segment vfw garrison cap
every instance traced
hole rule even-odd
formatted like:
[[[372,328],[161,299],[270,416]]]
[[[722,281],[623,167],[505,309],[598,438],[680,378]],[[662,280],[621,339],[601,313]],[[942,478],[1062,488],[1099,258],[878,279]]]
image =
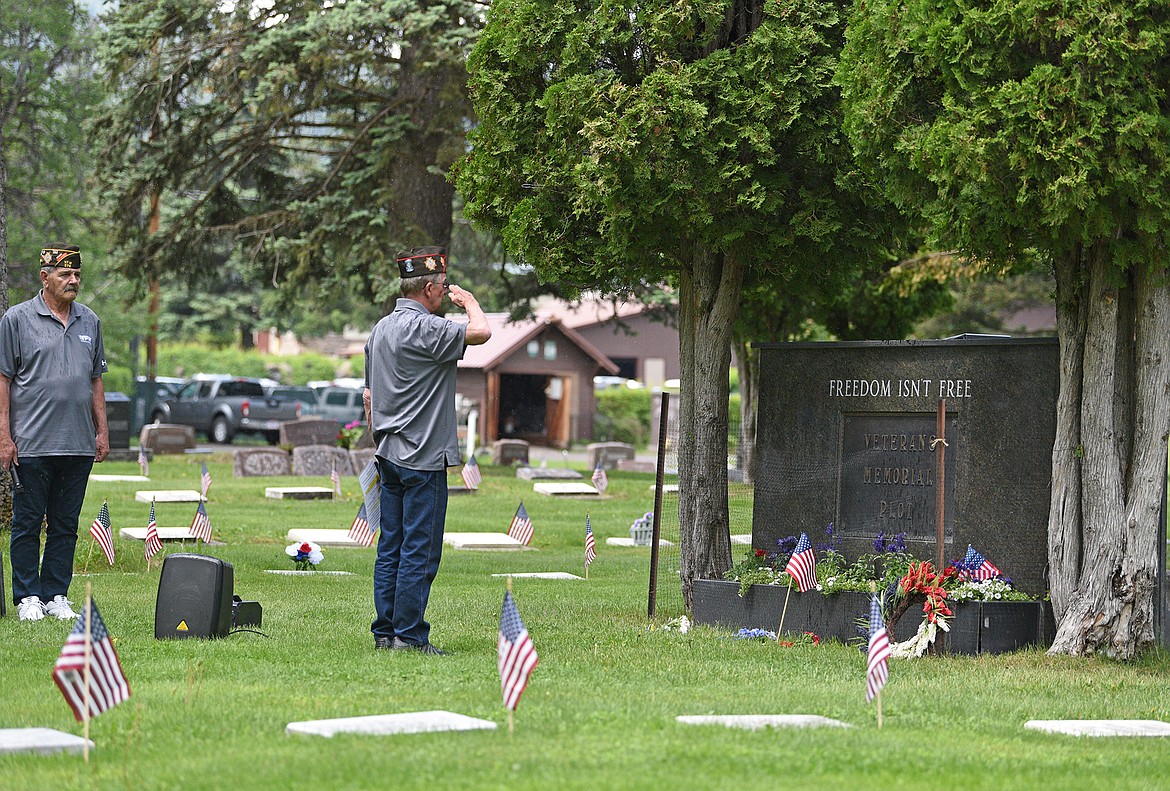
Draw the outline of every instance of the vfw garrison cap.
[[[400,253],[397,257],[400,278],[404,279],[408,278],[433,274],[445,273],[447,265],[447,252],[445,248],[440,246],[417,247],[408,252]]]
[[[81,258],[79,246],[74,245],[57,244],[42,248],[40,256],[40,267],[50,266],[81,270]]]

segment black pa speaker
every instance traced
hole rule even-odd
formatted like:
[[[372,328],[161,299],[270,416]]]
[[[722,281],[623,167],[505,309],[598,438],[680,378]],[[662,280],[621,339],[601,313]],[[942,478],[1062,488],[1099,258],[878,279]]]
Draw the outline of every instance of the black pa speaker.
[[[231,564],[214,557],[195,554],[176,553],[166,556],[162,567],[156,604],[155,623],[155,639],[225,637],[230,631],[233,612],[233,568]]]

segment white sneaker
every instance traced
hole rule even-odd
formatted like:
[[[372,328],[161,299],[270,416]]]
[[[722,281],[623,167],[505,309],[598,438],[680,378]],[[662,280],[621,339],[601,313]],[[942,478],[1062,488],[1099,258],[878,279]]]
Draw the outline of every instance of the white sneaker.
[[[18,615],[20,621],[34,621],[43,619],[45,616],[44,606],[38,596],[30,596],[22,599],[18,605],[17,609]]]
[[[75,620],[79,615],[72,610],[71,603],[64,595],[57,595],[49,602],[44,605],[44,613],[55,617],[61,620]]]

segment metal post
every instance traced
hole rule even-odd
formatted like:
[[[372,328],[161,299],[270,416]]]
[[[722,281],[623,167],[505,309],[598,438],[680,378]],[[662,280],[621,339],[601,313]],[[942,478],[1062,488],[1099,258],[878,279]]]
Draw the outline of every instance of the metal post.
[[[656,473],[655,498],[653,516],[652,543],[648,601],[648,618],[654,618],[656,613],[656,601],[659,552],[659,543],[665,469],[665,464],[670,393],[664,391],[661,396]]]

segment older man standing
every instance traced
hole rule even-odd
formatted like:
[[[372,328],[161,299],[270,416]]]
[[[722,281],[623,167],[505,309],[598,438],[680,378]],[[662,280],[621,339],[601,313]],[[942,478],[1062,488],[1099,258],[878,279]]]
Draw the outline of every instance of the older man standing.
[[[100,321],[91,309],[75,301],[80,287],[81,255],[78,246],[57,244],[43,249],[40,256],[42,289],[34,298],[10,308],[0,320],[0,469],[19,471],[20,490],[14,491],[11,554],[13,597],[20,621],[37,621],[49,615],[66,621],[77,617],[69,601],[79,517],[92,464],[104,460],[110,450],[101,375],[107,371]],[[41,522],[48,523],[44,551],[40,558]]]
[[[377,649],[412,650],[435,656],[445,653],[429,642],[429,626],[424,617],[431,585],[437,573],[440,560],[447,503],[446,467],[460,465],[454,402],[456,369],[467,345],[484,344],[492,335],[485,315],[472,293],[448,282],[446,274],[447,256],[443,247],[423,247],[397,257],[402,291],[393,311],[376,325],[366,345],[366,407],[381,478],[381,523],[374,572],[375,619],[371,626]],[[466,311],[468,323],[454,322],[435,315],[448,291],[452,302]]]

